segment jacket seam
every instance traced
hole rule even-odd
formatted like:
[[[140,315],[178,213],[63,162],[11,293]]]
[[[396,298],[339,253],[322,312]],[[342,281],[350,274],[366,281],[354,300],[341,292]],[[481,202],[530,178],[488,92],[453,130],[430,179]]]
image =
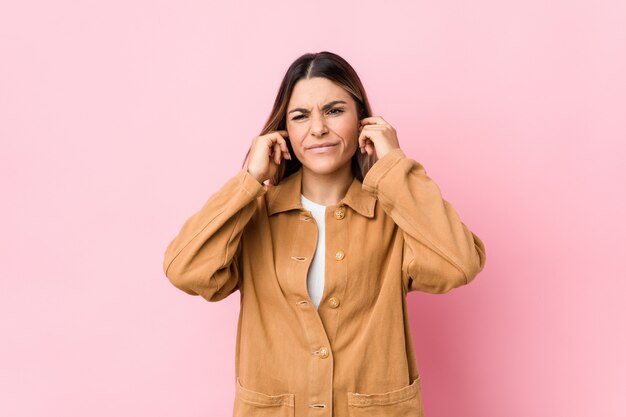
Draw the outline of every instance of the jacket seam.
[[[228,249],[230,245],[233,240],[233,237],[241,218],[241,211],[239,211],[236,218],[235,223],[231,229],[229,238],[226,244],[226,249],[224,255],[224,260],[220,264],[220,266],[216,270],[216,272],[227,267],[228,255]],[[215,279],[217,288],[215,292],[219,294],[219,292],[223,285],[222,286],[214,273],[212,279]],[[231,258],[231,264],[235,259],[237,249],[236,247],[235,252]]]
[[[445,251],[441,249],[439,245],[427,237],[417,229],[415,229],[416,233],[421,237],[427,246],[433,249],[449,263],[460,271],[463,275],[465,280],[465,284],[469,284],[468,275],[464,269],[457,260],[457,259],[449,254]],[[382,197],[384,201],[386,201],[390,207],[394,208],[393,200],[387,197],[384,192],[384,190],[381,194],[378,185],[379,183],[385,175],[403,159],[409,159],[407,158],[398,158],[391,166],[391,167],[381,174],[376,183],[376,194],[379,199]]]
[[[415,254],[411,253],[412,256],[406,268],[406,274],[407,278],[405,283],[404,277],[402,280],[402,284],[407,294],[410,291],[409,284],[409,279],[415,279],[418,277],[412,277],[410,273],[411,268],[415,261]],[[404,243],[407,247],[409,245],[405,239]],[[408,249],[412,252],[413,252],[409,246]],[[403,232],[403,237],[405,233],[406,232]]]
[[[223,213],[224,213],[226,209],[223,209],[219,212],[202,227],[186,244],[174,255],[172,259],[169,263],[166,269],[166,276],[171,266],[174,262],[179,256],[186,248],[190,244],[195,240],[198,235],[199,235],[212,223]]]
[[[383,166],[380,168],[385,168],[382,172],[377,174],[375,168],[376,164],[371,168],[370,172],[376,174],[373,178],[371,185],[365,183],[365,179],[364,177],[363,185],[372,191],[376,194],[378,194],[379,183],[394,166],[401,161],[403,157],[406,158],[406,156],[397,151],[396,153],[394,149],[388,152],[395,152],[388,156],[392,159],[388,162],[383,160],[384,157],[380,159],[377,163],[381,163],[381,161],[385,165],[389,164],[389,166]]]
[[[212,218],[186,243],[182,247],[172,258],[170,262],[169,262],[165,271],[166,277],[168,273],[171,266],[174,262],[179,256],[186,248],[190,244],[195,240],[198,235],[199,235],[210,225],[221,215],[228,209],[224,208],[220,211]],[[247,194],[251,196],[256,197],[256,195],[251,193],[247,190],[243,184],[243,180],[239,182],[240,190],[244,190]],[[241,211],[245,206],[239,210],[239,216],[241,213]]]

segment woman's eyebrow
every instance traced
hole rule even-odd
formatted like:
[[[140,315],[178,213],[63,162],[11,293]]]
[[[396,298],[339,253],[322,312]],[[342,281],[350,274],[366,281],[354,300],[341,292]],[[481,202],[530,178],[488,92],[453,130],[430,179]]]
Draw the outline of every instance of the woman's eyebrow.
[[[337,104],[341,103],[346,104],[346,102],[342,100],[335,100],[325,104],[322,108],[322,110],[325,110]],[[309,110],[302,108],[297,108],[290,110],[287,114],[298,111],[305,113],[309,113]]]

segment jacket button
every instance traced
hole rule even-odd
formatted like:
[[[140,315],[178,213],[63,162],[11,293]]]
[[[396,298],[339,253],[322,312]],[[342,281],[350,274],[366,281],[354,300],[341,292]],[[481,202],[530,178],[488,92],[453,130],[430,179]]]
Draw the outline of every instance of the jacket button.
[[[319,351],[319,357],[325,359],[323,358],[327,358],[329,355],[328,349],[326,347],[322,347]]]
[[[338,307],[340,303],[338,299],[335,297],[331,297],[330,299],[329,297],[328,303],[331,308],[336,308]]]
[[[335,209],[334,215],[336,219],[340,220],[344,218],[345,216],[345,212],[343,208],[341,208],[336,210]]]
[[[340,260],[344,259],[345,255],[345,253],[341,250],[340,250],[336,252],[335,257],[338,260]]]

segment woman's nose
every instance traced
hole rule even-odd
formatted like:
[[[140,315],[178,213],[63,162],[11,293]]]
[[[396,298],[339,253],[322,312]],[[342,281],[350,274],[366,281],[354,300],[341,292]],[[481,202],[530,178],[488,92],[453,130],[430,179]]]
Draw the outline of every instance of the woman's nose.
[[[327,132],[328,131],[325,120],[323,116],[324,115],[311,115],[311,133],[316,136],[320,136]]]

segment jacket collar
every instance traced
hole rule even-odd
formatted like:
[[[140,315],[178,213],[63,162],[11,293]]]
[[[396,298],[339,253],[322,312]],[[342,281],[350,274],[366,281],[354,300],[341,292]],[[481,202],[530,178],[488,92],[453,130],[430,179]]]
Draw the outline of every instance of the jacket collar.
[[[270,186],[269,198],[267,201],[268,215],[271,216],[276,213],[296,209],[300,209],[304,210],[300,200],[301,192],[302,166],[297,171],[285,178],[277,186]],[[355,176],[346,194],[336,205],[345,204],[363,216],[371,218],[374,216],[374,210],[376,202],[376,198],[362,188],[362,184]]]

